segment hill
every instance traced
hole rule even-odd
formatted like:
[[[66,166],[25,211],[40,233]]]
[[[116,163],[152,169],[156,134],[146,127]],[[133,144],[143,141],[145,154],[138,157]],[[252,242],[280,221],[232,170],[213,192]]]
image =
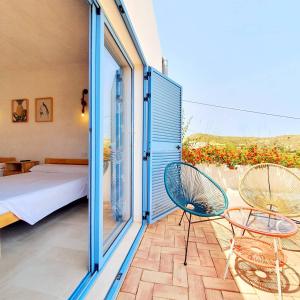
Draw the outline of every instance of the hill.
[[[300,135],[287,135],[271,137],[249,137],[227,136],[222,136],[197,133],[198,134],[193,134],[184,139],[190,143],[216,144],[215,145],[219,144],[224,145],[241,146],[243,145],[247,146],[255,144],[259,146],[276,147],[282,147],[291,151],[300,151]]]

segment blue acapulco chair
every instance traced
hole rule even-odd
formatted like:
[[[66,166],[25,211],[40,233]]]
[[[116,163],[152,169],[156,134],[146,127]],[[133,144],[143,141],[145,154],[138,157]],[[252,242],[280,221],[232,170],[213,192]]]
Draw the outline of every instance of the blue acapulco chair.
[[[180,162],[172,162],[167,165],[164,172],[164,181],[166,190],[168,195],[175,205],[182,209],[183,211],[179,224],[180,225],[185,214],[189,222],[185,253],[185,259],[184,264],[186,265],[190,231],[190,225],[196,223],[208,221],[213,219],[208,219],[192,222],[192,215],[208,218],[215,217],[213,220],[221,218],[221,216],[228,207],[228,199],[226,194],[220,186],[210,177],[195,167],[186,163]]]

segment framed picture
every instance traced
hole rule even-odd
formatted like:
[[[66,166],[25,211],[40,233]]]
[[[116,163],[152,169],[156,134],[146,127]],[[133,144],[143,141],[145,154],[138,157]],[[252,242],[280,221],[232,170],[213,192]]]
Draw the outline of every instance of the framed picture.
[[[35,121],[38,122],[52,122],[53,120],[53,98],[51,97],[45,97],[43,98],[36,98],[35,101]]]
[[[28,122],[29,110],[29,100],[27,99],[15,99],[13,100],[12,101],[12,122],[15,123],[21,123]]]

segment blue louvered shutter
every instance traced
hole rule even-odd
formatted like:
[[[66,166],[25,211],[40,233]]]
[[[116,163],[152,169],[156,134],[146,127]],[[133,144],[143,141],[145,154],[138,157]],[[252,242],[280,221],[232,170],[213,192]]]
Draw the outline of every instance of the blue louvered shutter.
[[[147,89],[145,97],[147,104],[147,115],[148,119],[147,130],[147,150],[145,154],[147,158],[147,179],[148,183],[147,192],[148,221],[151,223],[161,218],[172,211],[175,207],[173,203],[169,198],[164,187],[164,169],[167,164],[174,161],[181,161],[181,133],[182,111],[182,87],[164,75],[150,67],[147,74]]]

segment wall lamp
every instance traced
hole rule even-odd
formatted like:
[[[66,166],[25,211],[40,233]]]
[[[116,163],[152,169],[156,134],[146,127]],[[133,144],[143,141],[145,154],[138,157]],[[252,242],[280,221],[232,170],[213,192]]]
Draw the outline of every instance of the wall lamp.
[[[87,100],[86,102],[85,97],[88,93],[88,90],[87,89],[83,89],[82,92],[82,96],[81,101],[82,111],[81,109],[82,114],[80,115],[84,116],[85,114],[85,108],[87,105]]]

